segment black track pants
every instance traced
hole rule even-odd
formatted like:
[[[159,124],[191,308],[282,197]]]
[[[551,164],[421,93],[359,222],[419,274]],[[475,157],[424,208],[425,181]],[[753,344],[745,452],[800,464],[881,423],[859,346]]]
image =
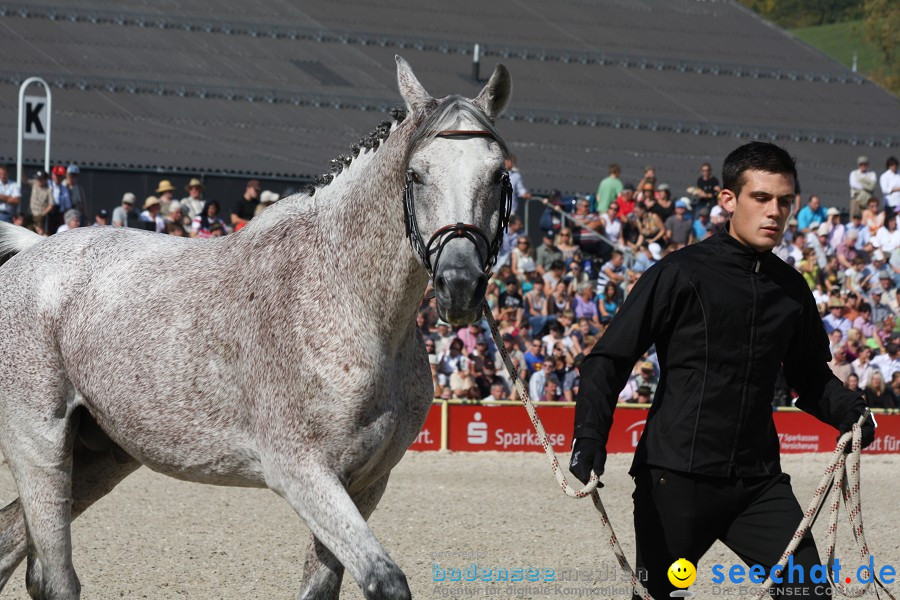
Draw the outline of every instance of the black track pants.
[[[637,549],[636,568],[645,570],[647,580],[643,583],[655,600],[667,599],[676,588],[670,584],[667,574],[670,565],[679,558],[685,558],[694,564],[698,571],[696,583],[708,583],[711,577],[711,568],[700,568],[699,561],[716,540],[720,540],[748,566],[762,565],[767,576],[771,567],[776,564],[802,519],[802,511],[792,491],[789,475],[743,478],[723,478],[694,475],[650,467],[639,472],[635,478],[634,515]],[[793,564],[803,566],[804,583],[785,583],[775,587],[794,588],[777,596],[796,599],[830,597],[830,584],[816,584],[809,581],[810,568],[821,563],[813,538],[807,533],[794,553]],[[740,587],[728,580],[728,568],[736,562],[723,565],[724,582],[720,585],[727,588]],[[739,586],[755,586],[748,579]]]

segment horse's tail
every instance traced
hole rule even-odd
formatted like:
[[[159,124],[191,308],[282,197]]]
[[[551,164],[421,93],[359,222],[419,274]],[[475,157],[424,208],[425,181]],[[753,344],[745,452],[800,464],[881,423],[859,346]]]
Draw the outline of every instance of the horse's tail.
[[[9,224],[4,222],[0,222],[0,265],[11,259],[14,255],[39,242],[45,239],[45,238],[25,228]]]

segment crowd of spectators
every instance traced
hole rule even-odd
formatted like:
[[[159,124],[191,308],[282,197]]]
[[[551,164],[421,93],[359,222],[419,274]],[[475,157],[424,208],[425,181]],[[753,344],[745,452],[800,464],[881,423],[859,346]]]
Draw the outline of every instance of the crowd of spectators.
[[[728,216],[717,200],[721,187],[709,163],[702,164],[696,184],[686,189],[688,195],[675,199],[669,186],[658,181],[654,167],[646,167],[636,185],[623,181],[620,166],[612,164],[594,194],[564,198],[557,194],[546,198],[539,242],[526,236],[521,214],[530,195],[512,158],[507,164],[514,186],[514,205],[518,207],[509,224],[486,296],[514,368],[535,401],[573,401],[579,385],[578,365],[600,337],[640,275],[667,254],[726,229]],[[849,177],[849,212],[837,208],[848,204],[836,198],[830,207],[814,194],[804,202],[799,194],[782,243],[773,252],[801,272],[817,301],[831,345],[833,371],[849,387],[865,394],[872,408],[900,408],[900,186],[897,158],[890,157],[881,176],[869,168],[869,159],[861,155]],[[32,173],[27,206],[23,206],[20,186],[9,178],[10,168],[0,166],[0,221],[17,223],[44,235],[84,226],[129,227],[188,237],[217,237],[238,230],[280,196],[251,179],[226,222],[219,201],[205,197],[202,179],[190,179],[180,200],[173,182],[163,179],[141,203],[133,192],[125,193],[111,214],[105,209],[95,210],[79,182],[79,166],[72,164]],[[456,330],[438,320],[433,298],[425,301],[416,319],[428,352],[436,397],[484,401],[513,400],[518,396],[485,321]],[[619,397],[621,402],[650,404],[656,389],[659,367],[653,347],[639,360]],[[775,405],[790,405],[793,394],[782,381],[772,393]]]
[[[669,253],[726,230],[728,215],[717,200],[721,187],[709,163],[702,164],[696,185],[687,188],[687,195],[674,200],[668,185],[657,181],[655,170],[648,166],[636,186],[622,180],[619,165],[611,165],[595,194],[562,199],[558,194],[543,200],[546,206],[540,241],[528,238],[521,217],[513,214],[493,276],[488,283],[487,298],[515,370],[534,401],[573,401],[579,385],[579,366],[642,273]],[[900,409],[900,194],[897,159],[890,157],[880,178],[868,168],[869,158],[860,156],[850,178],[850,212],[837,208],[849,204],[845,198],[828,206],[815,194],[805,201],[799,193],[782,242],[773,252],[801,272],[816,300],[833,353],[830,367],[845,385],[865,395],[871,408]],[[433,299],[424,303],[416,322],[424,337],[437,397],[490,401],[517,399],[517,394],[485,321],[456,330],[438,319]],[[651,404],[660,371],[654,347],[638,360],[618,399],[620,403]],[[773,391],[774,405],[791,405],[794,395],[782,379]],[[525,188],[518,174],[517,196]]]
[[[9,178],[10,168],[0,165],[0,221],[17,224],[30,229],[41,235],[48,235],[83,226],[110,226],[135,228],[178,236],[207,238],[221,236],[239,230],[261,211],[280,197],[276,192],[261,189],[259,180],[247,180],[244,194],[226,222],[221,213],[221,206],[218,200],[204,197],[205,185],[201,179],[193,177],[184,188],[185,196],[179,200],[174,196],[178,191],[169,179],[160,180],[155,190],[142,201],[132,192],[123,193],[120,204],[111,213],[105,208],[96,209],[79,182],[80,170],[76,164],[54,166],[49,173],[42,170],[34,171],[28,181],[29,194],[26,205],[22,200],[21,185]]]

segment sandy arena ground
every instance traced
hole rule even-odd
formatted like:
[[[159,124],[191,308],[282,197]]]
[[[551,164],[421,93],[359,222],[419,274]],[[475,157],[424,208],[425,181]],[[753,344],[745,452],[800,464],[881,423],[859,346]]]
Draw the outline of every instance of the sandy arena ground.
[[[415,598],[464,598],[490,596],[510,598],[608,597],[623,598],[627,595],[596,589],[613,585],[623,586],[623,577],[602,538],[596,512],[589,500],[571,500],[560,493],[542,453],[409,453],[395,470],[387,493],[369,523],[406,574]],[[298,591],[307,530],[285,503],[270,491],[212,487],[181,482],[141,469],[74,523],[74,562],[83,585],[82,599],[294,599]],[[866,456],[862,465],[865,533],[878,567],[888,563],[900,569],[900,456]],[[505,583],[434,582],[433,566],[464,568],[474,562],[483,569],[534,567],[555,570],[557,587],[551,586],[543,595]],[[608,463],[603,498],[630,562],[634,547],[631,520],[631,482],[626,473],[631,456],[613,454]],[[804,506],[808,502],[828,455],[785,455],[783,468],[792,475],[794,488]],[[736,558],[719,543],[703,558],[693,590],[698,598],[718,597],[710,581],[712,564],[735,564]],[[846,521],[842,521],[837,554],[843,564],[860,565]],[[10,581],[1,598],[27,600],[22,565]],[[16,496],[14,482],[4,466],[0,470],[0,500],[5,504]],[[345,577],[341,599],[363,598],[353,578]],[[827,511],[815,528],[820,553],[824,551]],[[560,582],[563,569],[579,569],[586,580]],[[730,585],[732,597],[744,596],[737,586]],[[900,584],[888,586],[898,596]]]

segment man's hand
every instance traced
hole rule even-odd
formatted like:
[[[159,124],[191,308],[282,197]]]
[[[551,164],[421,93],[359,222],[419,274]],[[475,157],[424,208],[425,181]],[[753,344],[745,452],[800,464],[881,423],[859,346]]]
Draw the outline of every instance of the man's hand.
[[[866,410],[866,406],[857,406],[848,411],[839,427],[840,434],[842,435],[852,430],[852,426],[857,423],[859,419]],[[866,448],[874,441],[875,435],[875,420],[870,412],[865,421],[861,427],[861,447]],[[850,453],[852,444],[849,441],[845,448],[845,453]]]
[[[599,476],[603,474],[607,454],[604,443],[600,440],[591,438],[579,438],[574,442],[569,468],[570,472],[579,480],[586,485],[589,482],[592,469]],[[603,487],[602,483],[598,483],[598,488]]]

